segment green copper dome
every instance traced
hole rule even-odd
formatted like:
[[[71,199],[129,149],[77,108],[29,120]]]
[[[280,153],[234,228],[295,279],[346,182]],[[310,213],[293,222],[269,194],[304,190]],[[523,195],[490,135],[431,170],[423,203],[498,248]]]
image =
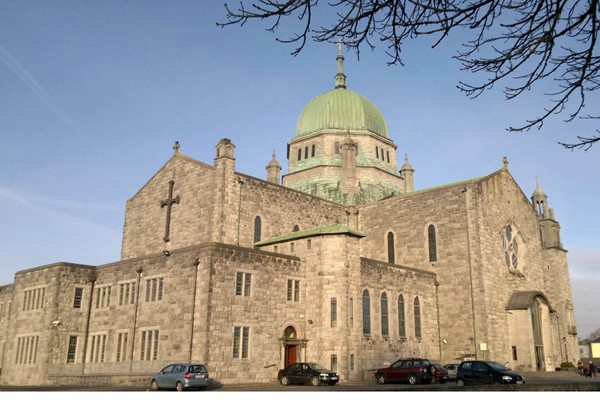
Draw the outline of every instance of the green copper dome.
[[[354,130],[366,130],[389,139],[387,127],[384,117],[377,107],[366,98],[352,90],[340,87],[318,96],[311,101],[303,110],[298,121],[296,131],[296,138],[325,129]]]

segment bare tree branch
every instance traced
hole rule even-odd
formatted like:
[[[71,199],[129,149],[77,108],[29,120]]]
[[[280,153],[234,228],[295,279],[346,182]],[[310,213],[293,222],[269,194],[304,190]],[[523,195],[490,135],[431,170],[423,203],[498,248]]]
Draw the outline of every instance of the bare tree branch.
[[[296,16],[303,24],[300,32],[289,38],[277,38],[278,42],[299,44],[291,54],[298,55],[309,40],[320,42],[342,41],[360,56],[360,50],[366,46],[373,49],[377,40],[385,45],[390,65],[403,65],[401,52],[404,41],[422,36],[434,37],[433,47],[441,45],[451,32],[459,30],[472,34],[454,58],[461,62],[464,70],[487,78],[478,83],[459,82],[458,89],[473,99],[502,81],[503,85],[506,100],[512,100],[536,88],[542,81],[554,84],[554,89],[545,95],[549,102],[538,115],[515,127],[508,127],[509,131],[519,132],[542,127],[545,120],[553,115],[567,112],[566,123],[579,118],[589,94],[600,88],[600,61],[598,40],[600,7],[599,0],[331,0],[327,3],[316,0],[255,0],[248,9],[241,3],[236,11],[225,4],[227,21],[217,26],[243,25],[250,20],[272,20],[273,24],[266,30],[276,32],[285,17]],[[312,27],[313,17],[317,11],[321,12],[326,6],[336,11],[336,18],[327,26]],[[598,140],[597,136],[578,136],[578,143],[561,143],[566,149],[582,149],[586,151]]]

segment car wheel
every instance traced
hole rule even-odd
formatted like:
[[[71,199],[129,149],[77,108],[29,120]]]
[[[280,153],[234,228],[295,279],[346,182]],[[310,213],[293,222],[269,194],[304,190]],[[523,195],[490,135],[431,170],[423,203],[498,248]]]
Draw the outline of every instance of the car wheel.
[[[457,379],[456,382],[457,386],[464,386],[465,384],[463,380],[461,379]]]
[[[412,375],[409,375],[408,379],[408,383],[411,385],[415,385],[417,382],[417,377],[415,375],[411,374]]]
[[[152,380],[151,382],[150,389],[153,391],[158,391],[159,389],[159,388],[158,384],[156,380]]]
[[[383,374],[379,374],[376,376],[376,380],[378,384],[386,384],[387,382],[386,376]]]
[[[328,385],[333,386],[337,383],[335,382],[329,382]]]
[[[285,376],[282,376],[280,380],[281,385],[285,386],[289,385],[290,381],[289,382],[289,377]]]
[[[179,391],[183,391],[184,389],[184,384],[183,386],[182,382],[178,381],[176,384],[176,390]]]
[[[320,381],[319,377],[315,376],[312,376],[310,380],[310,384],[313,386],[319,386],[320,382]]]

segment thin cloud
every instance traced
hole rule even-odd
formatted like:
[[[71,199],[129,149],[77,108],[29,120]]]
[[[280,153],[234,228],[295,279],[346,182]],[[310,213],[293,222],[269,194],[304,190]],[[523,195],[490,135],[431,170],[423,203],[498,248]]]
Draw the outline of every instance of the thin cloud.
[[[600,278],[600,250],[589,248],[576,248],[570,250],[568,256],[570,272],[573,278]]]
[[[31,91],[36,97],[50,108],[61,121],[68,125],[73,126],[73,120],[64,114],[54,102],[49,94],[26,69],[22,66],[2,44],[0,44],[0,61],[6,65],[10,71],[12,71]]]
[[[107,203],[99,203],[87,202],[35,195],[20,192],[12,188],[0,185],[0,202],[18,203],[24,206],[39,209],[75,209],[93,211],[117,211],[120,209]]]
[[[8,187],[0,186],[0,201],[15,202],[26,206],[30,206],[31,204],[27,197],[16,191]]]

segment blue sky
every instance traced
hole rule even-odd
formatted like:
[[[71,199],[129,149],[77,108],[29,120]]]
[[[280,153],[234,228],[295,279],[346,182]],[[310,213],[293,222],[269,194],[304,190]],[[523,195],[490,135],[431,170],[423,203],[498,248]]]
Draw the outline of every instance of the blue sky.
[[[236,144],[236,170],[264,179],[273,149],[286,172],[286,144],[294,135],[296,122],[304,106],[314,97],[334,87],[337,45],[309,43],[300,56],[292,57],[293,46],[276,43],[274,34],[264,31],[268,24],[250,23],[243,27],[218,28],[215,22],[226,20],[222,1],[0,1],[0,144],[2,157],[0,179],[0,285],[12,283],[15,271],[61,261],[96,265],[119,260],[125,202],[171,157],[174,140],[181,141],[181,152],[211,165],[217,141],[226,136]],[[362,52],[359,61],[354,53],[347,53],[345,65],[348,87],[369,98],[384,113],[392,140],[397,144],[400,157],[406,152],[415,171],[415,188],[419,189],[485,175],[501,168],[504,155],[509,159],[509,169],[528,197],[534,192],[536,175],[555,212],[569,258],[577,322],[581,338],[600,326],[596,303],[600,277],[600,214],[595,207],[600,196],[600,144],[588,152],[564,150],[557,142],[574,140],[577,135],[591,135],[596,126],[585,120],[565,125],[566,114],[553,117],[541,131],[517,134],[505,130],[538,114],[547,101],[542,85],[519,101],[505,102],[500,86],[471,101],[455,88],[460,80],[484,79],[461,71],[459,63],[450,59],[459,47],[452,37],[446,46],[432,50],[428,39],[408,43],[403,53],[406,66],[387,66],[384,46]],[[589,97],[588,109],[598,109],[598,99]]]

